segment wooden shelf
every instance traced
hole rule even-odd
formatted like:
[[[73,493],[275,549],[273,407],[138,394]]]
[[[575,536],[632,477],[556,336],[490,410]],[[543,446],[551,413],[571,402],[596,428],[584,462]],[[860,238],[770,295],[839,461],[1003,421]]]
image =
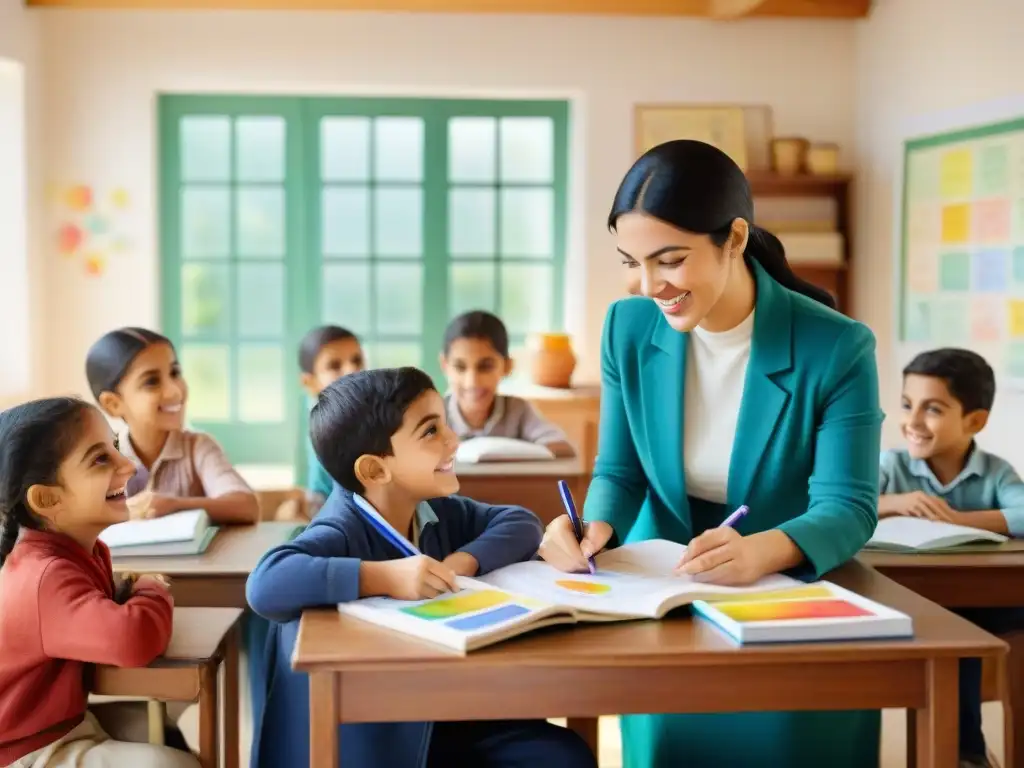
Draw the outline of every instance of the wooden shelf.
[[[852,179],[851,174],[841,174],[825,176],[818,176],[806,174],[796,175],[785,175],[764,171],[749,171],[747,175],[754,196],[791,197],[811,197],[816,196],[833,197],[846,189]]]

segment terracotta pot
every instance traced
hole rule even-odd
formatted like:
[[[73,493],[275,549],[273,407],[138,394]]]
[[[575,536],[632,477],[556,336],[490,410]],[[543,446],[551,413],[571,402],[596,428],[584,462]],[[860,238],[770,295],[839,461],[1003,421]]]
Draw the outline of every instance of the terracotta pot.
[[[553,333],[532,335],[528,341],[528,348],[530,352],[530,374],[532,382],[539,386],[558,388],[570,388],[572,375],[576,365],[576,359],[571,346],[570,338],[567,334]]]

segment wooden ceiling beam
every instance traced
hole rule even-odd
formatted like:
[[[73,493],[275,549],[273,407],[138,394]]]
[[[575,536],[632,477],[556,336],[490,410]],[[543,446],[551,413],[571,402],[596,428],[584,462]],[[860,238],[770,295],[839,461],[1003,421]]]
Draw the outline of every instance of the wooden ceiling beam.
[[[23,0],[28,7],[55,7],[89,9],[181,10],[376,11],[432,13],[491,13],[647,16],[682,16],[726,19],[761,17],[857,19],[867,17],[871,0]]]

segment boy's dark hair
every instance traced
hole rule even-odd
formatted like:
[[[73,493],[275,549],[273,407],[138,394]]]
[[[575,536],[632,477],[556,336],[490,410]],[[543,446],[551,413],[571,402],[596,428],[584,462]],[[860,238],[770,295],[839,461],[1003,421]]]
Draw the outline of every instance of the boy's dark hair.
[[[445,331],[443,349],[445,356],[449,353],[452,344],[459,339],[479,339],[489,342],[502,358],[509,358],[509,343],[507,330],[503,322],[494,314],[480,310],[467,312],[458,316],[450,322]]]
[[[93,406],[77,398],[59,397],[32,401],[8,409],[0,413],[0,567],[13,550],[21,528],[42,529],[42,523],[30,510],[26,497],[30,487],[37,484],[56,485],[59,467],[79,439],[85,415]]]
[[[358,342],[357,336],[349,330],[336,325],[324,325],[311,330],[304,335],[299,345],[299,361],[300,369],[303,373],[312,374],[316,360],[323,347],[333,342],[338,341],[352,339]]]
[[[310,413],[310,430],[312,445],[319,461],[331,477],[349,492],[362,493],[365,489],[356,477],[354,467],[360,455],[393,456],[392,437],[401,427],[405,413],[411,404],[425,392],[436,389],[429,375],[414,367],[397,368],[365,370],[342,377],[323,389]]]
[[[978,410],[991,411],[994,403],[996,384],[993,370],[983,357],[972,351],[959,348],[941,348],[918,354],[903,370],[904,377],[911,374],[938,378],[944,381],[952,396],[959,401],[965,414]]]
[[[97,398],[105,391],[115,392],[134,360],[140,353],[153,344],[164,343],[174,349],[172,342],[166,337],[153,331],[136,327],[125,327],[107,333],[91,346],[86,356],[86,376],[93,395]]]

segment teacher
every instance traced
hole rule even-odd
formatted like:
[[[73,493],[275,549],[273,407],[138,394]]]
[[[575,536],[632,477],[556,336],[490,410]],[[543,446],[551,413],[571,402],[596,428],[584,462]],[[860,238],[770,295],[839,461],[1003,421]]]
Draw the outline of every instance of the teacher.
[[[607,313],[601,344],[602,388],[598,454],[585,504],[586,536],[579,545],[565,515],[549,524],[540,551],[545,560],[564,571],[586,570],[586,555],[623,542],[660,538],[690,544],[679,571],[716,584],[743,585],[779,571],[813,579],[851,559],[869,539],[876,525],[881,422],[874,337],[867,327],[836,312],[830,295],[793,275],[778,239],[754,225],[751,188],[738,166],[718,149],[698,141],[680,140],[658,145],[639,158],[623,179],[609,216],[629,293],[636,296],[615,302]],[[624,768],[823,768],[877,768],[879,759],[880,714],[876,711],[624,716],[622,722]],[[731,511],[744,504],[751,510],[733,527],[718,527]]]

